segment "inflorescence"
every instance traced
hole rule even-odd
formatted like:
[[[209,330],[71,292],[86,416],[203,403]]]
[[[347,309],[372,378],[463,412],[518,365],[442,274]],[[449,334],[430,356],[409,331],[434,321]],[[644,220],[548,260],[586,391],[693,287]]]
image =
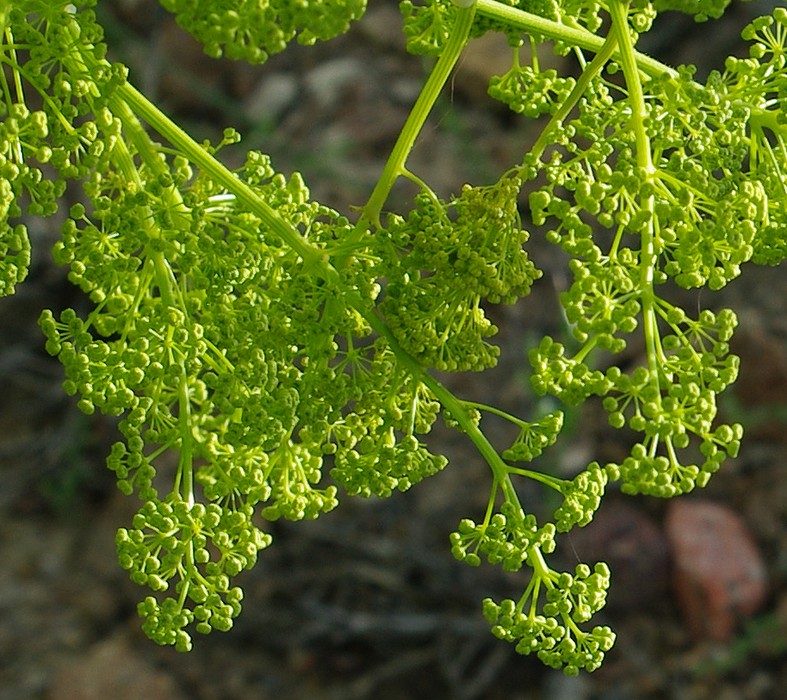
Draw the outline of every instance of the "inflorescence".
[[[56,214],[69,182],[82,186],[83,198],[67,210],[53,256],[93,305],[88,312],[44,310],[39,320],[48,351],[64,365],[64,387],[82,411],[119,417],[119,437],[106,460],[122,492],[142,501],[131,525],[117,532],[118,559],[133,581],[151,591],[138,606],[145,631],[154,641],[188,651],[194,632],[227,631],[241,610],[242,590],[232,581],[272,542],[265,521],[313,519],[337,506],[340,487],[350,495],[386,497],[446,468],[448,459],[431,451],[426,439],[439,417],[475,444],[493,474],[487,510],[480,522],[465,517],[449,538],[453,555],[465,563],[531,571],[520,599],[485,600],[482,608],[494,635],[570,674],[598,668],[616,639],[609,627],[591,622],[604,606],[611,575],[605,564],[578,564],[573,573],[552,570],[545,557],[556,549],[556,535],[590,523],[609,489],[668,497],[704,487],[723,462],[741,449],[742,427],[719,419],[718,398],[737,378],[739,364],[729,347],[738,320],[730,309],[683,310],[675,289],[723,289],[748,263],[777,264],[787,256],[785,105],[787,90],[787,10],[780,7],[743,30],[751,52],[698,82],[693,67],[640,69],[634,43],[661,10],[679,9],[703,20],[721,15],[727,1],[487,2],[474,18],[470,37],[502,30],[512,48],[512,69],[490,82],[489,94],[519,114],[542,119],[542,132],[530,150],[492,185],[466,185],[456,196],[440,197],[403,165],[396,171],[420,186],[409,212],[352,220],[314,200],[299,174],[278,174],[267,156],[253,150],[234,172],[222,165],[216,153],[241,137],[229,128],[218,145],[196,144],[131,87],[125,67],[109,62],[91,0],[0,2],[0,61],[0,295],[13,293],[30,265],[30,242],[23,219]],[[541,276],[526,247],[539,234],[568,255],[571,283],[560,299],[566,324],[564,337],[545,337],[529,351],[532,390],[563,406],[591,405],[606,413],[610,426],[633,436],[629,452],[617,463],[592,462],[568,480],[544,465],[565,424],[562,408],[528,420],[456,397],[438,379],[439,373],[481,372],[499,361],[489,307],[523,300]],[[161,0],[213,55],[261,62],[294,39],[306,44],[338,35],[363,14],[365,2],[198,3]],[[472,3],[402,2],[405,32],[411,52],[439,56]],[[524,508],[516,484],[531,478],[559,496],[553,513]],[[492,446],[481,427],[487,413],[513,424],[518,435],[505,450]],[[578,57],[578,75],[540,67],[537,54],[550,42],[558,52]],[[617,361],[634,338],[645,350],[634,367]],[[529,64],[519,63],[525,40],[533,50]]]

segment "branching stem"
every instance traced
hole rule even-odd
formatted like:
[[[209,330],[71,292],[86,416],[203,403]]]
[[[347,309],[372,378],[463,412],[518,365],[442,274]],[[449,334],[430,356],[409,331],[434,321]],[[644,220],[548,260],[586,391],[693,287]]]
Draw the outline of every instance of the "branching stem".
[[[639,71],[635,58],[628,18],[629,1],[613,0],[610,5],[610,13],[612,20],[612,31],[617,37],[620,63],[626,83],[631,114],[630,121],[635,140],[637,165],[643,176],[649,180],[654,178],[655,169],[652,160],[651,143],[644,124],[647,112]],[[644,334],[649,368],[651,372],[651,381],[656,391],[655,400],[660,403],[659,378],[660,365],[659,336],[655,307],[654,274],[657,260],[654,237],[655,218],[654,213],[655,201],[653,193],[641,198],[640,205],[642,211],[648,212],[649,217],[641,232],[640,265],[641,272],[640,283]]]
[[[412,179],[412,175],[406,171],[406,162],[426,120],[456,65],[467,42],[475,13],[475,5],[457,8],[456,21],[449,38],[421,91],[400,133],[378,181],[363,210],[364,218],[379,227],[382,210],[394,184],[400,176],[406,175]]]
[[[509,26],[520,30],[530,35],[535,34],[554,40],[562,41],[582,49],[596,53],[602,50],[606,40],[584,29],[571,27],[502,3],[496,0],[476,0],[475,6],[478,15],[497,20]],[[633,56],[639,68],[648,75],[657,76],[665,73],[677,77],[677,72],[673,68],[639,52],[633,52]]]

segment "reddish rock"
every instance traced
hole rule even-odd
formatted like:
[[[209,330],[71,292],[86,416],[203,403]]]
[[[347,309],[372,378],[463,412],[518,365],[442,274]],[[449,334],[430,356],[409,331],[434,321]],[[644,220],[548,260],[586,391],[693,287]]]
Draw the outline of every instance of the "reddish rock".
[[[666,531],[672,550],[674,565],[674,584],[678,601],[685,615],[690,630],[696,639],[726,642],[730,640],[739,622],[752,615],[761,607],[767,595],[767,577],[763,558],[741,518],[726,506],[700,499],[677,499],[670,504],[666,519]]]

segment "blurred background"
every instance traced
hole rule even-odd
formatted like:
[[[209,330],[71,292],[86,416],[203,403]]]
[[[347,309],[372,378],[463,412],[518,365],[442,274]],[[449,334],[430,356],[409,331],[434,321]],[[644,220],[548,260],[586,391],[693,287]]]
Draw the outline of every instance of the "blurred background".
[[[388,501],[351,499],[315,522],[273,524],[274,544],[241,579],[247,593],[243,613],[232,632],[200,638],[187,656],[155,645],[142,635],[134,607],[142,594],[115,562],[114,530],[128,523],[138,504],[120,495],[103,461],[116,432],[112,419],[83,416],[61,390],[61,366],[46,355],[36,321],[41,309],[86,306],[48,253],[59,229],[54,220],[30,222],[36,251],[33,271],[16,295],[0,304],[0,700],[300,700],[496,700],[722,700],[783,698],[787,680],[787,475],[783,457],[787,439],[787,282],[781,268],[753,269],[719,293],[685,295],[687,309],[733,307],[741,319],[733,350],[741,356],[742,377],[721,403],[725,419],[744,423],[747,435],[740,458],[727,464],[704,491],[673,502],[610,493],[592,525],[563,539],[554,565],[606,559],[613,569],[612,591],[601,621],[617,630],[619,640],[601,671],[572,679],[548,670],[492,637],[479,609],[482,598],[518,596],[527,580],[486,567],[471,569],[452,560],[447,539],[461,517],[481,518],[488,494],[488,469],[458,436],[437,429],[430,444],[452,460],[445,472]],[[102,0],[99,9],[113,58],[130,65],[132,81],[196,137],[217,141],[224,126],[234,126],[245,136],[241,146],[269,152],[278,171],[301,171],[315,198],[345,212],[365,201],[422,83],[430,62],[405,53],[396,2],[374,0],[366,17],[345,36],[315,47],[295,47],[260,67],[210,60],[153,0]],[[523,155],[534,126],[485,96],[487,78],[507,69],[511,57],[503,39],[490,36],[472,43],[422,135],[409,166],[443,196],[458,192],[462,184],[490,182]],[[444,378],[461,396],[494,403],[525,417],[544,412],[528,392],[526,352],[545,333],[564,334],[556,297],[567,284],[560,257],[534,233],[531,254],[546,273],[522,306],[490,308],[504,353],[499,367],[481,376]],[[664,16],[642,46],[670,64],[693,62],[703,71],[722,66],[724,56],[745,51],[737,36],[747,19],[769,10],[770,2],[735,3],[722,21],[698,25],[681,15]],[[589,461],[619,459],[628,447],[597,412],[569,413],[568,444],[549,453],[548,469],[569,476]],[[541,489],[524,487],[523,500],[536,513],[547,513],[556,506]],[[407,188],[394,191],[391,207],[405,203]],[[507,440],[504,426],[488,426],[493,439]],[[240,162],[243,152],[226,150],[226,158]]]

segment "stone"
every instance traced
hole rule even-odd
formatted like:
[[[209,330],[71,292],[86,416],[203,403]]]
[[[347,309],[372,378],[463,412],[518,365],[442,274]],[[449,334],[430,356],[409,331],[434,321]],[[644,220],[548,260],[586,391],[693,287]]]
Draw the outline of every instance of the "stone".
[[[731,640],[739,623],[759,610],[767,596],[767,573],[762,555],[742,519],[727,506],[707,500],[687,498],[671,502],[666,515],[665,526],[673,557],[673,582],[678,603],[683,611],[689,631],[696,640],[725,643]]]

